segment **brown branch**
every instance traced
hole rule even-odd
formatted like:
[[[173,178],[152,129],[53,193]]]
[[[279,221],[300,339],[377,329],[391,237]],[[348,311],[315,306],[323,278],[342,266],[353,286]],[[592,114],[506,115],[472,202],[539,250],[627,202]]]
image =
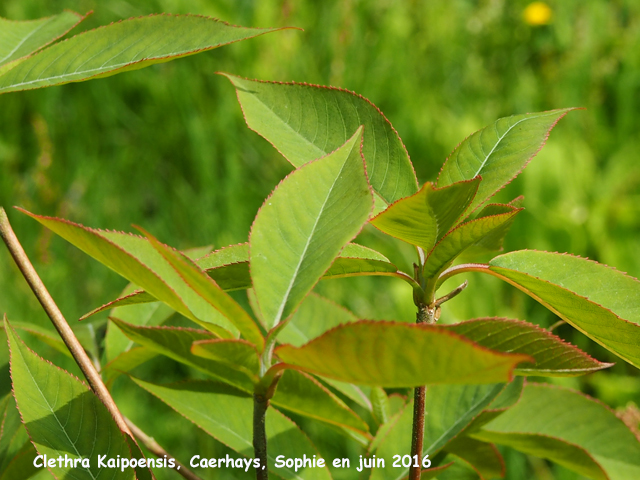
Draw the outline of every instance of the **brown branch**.
[[[202,480],[198,476],[191,471],[183,464],[177,460],[174,456],[170,454],[156,442],[154,438],[149,436],[130,420],[124,416],[124,420],[132,433],[151,453],[160,458],[166,456],[174,459],[176,466],[176,472],[186,479],[189,480]]]
[[[15,262],[40,303],[52,322],[83,373],[93,391],[110,412],[119,428],[127,434],[132,435],[123,417],[91,360],[80,343],[35,270],[14,232],[4,209],[0,206],[0,234]]]

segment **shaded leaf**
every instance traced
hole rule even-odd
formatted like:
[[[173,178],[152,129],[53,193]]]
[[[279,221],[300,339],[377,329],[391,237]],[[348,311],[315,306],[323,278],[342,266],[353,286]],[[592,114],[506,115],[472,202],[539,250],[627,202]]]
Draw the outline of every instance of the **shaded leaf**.
[[[504,384],[490,384],[488,385],[438,385],[428,387],[425,396],[425,409],[428,413],[425,417],[425,425],[423,445],[423,455],[429,455],[431,459],[451,441],[464,430],[467,425],[503,390]],[[411,453],[411,441],[413,414],[413,402],[410,403],[379,445],[375,455],[390,459],[394,454],[407,455]],[[409,468],[393,468],[390,463],[386,469],[374,469],[371,480],[393,479],[397,480],[405,477],[409,473]]]
[[[102,368],[102,372],[103,378],[107,387],[110,388],[117,377],[124,373],[128,373],[137,367],[157,356],[158,353],[150,348],[138,346],[127,350],[120,354],[108,363]]]
[[[536,384],[526,384],[520,402],[486,425],[472,436],[481,440],[507,445],[526,453],[549,459],[590,478],[598,479],[629,480],[640,478],[640,442],[622,421],[607,406],[578,392],[550,385]]]
[[[531,296],[573,326],[598,343],[635,366],[640,367],[640,281],[605,265],[571,255],[525,250],[510,253],[496,257],[490,263],[488,268],[480,268],[478,271],[494,275],[510,283]]]
[[[472,180],[459,182],[443,188],[435,188],[431,182],[425,183],[418,193],[395,202],[384,211],[371,219],[370,223],[383,232],[413,245],[421,247],[427,252],[452,228],[471,202],[482,179],[478,177]]]
[[[371,185],[387,204],[402,198],[417,192],[417,182],[413,168],[403,144],[395,130],[379,109],[363,97],[352,92],[338,88],[304,84],[262,82],[224,74],[235,86],[247,125],[272,144],[290,162],[296,167],[328,154],[343,145],[360,125],[364,126],[363,152]]]
[[[190,288],[173,268],[155,249],[147,239],[134,235],[117,232],[93,229],[61,219],[32,214],[22,209],[18,209],[36,220],[86,253],[135,284],[141,287],[154,297],[166,303],[173,309],[223,338],[232,336],[231,332],[237,331],[232,323],[206,302],[203,298]]]
[[[362,132],[360,127],[355,134],[338,150],[295,171],[283,180],[263,204],[254,221],[250,236],[250,262],[253,285],[263,319],[270,330],[291,314],[328,268],[344,246],[357,235],[367,220],[373,204],[360,151]]]
[[[201,381],[193,381],[170,385],[157,385],[137,379],[132,379],[141,387],[157,397],[214,438],[247,458],[254,458],[252,439],[253,400],[251,396],[226,385]],[[289,458],[301,458],[306,454],[308,458],[320,454],[308,439],[291,420],[273,408],[268,408],[265,421],[268,444],[268,452],[269,470],[279,476],[288,479],[327,480],[331,478],[327,468],[314,468],[301,470],[296,473],[294,469],[284,468],[276,469],[274,465],[276,456],[283,455]]]
[[[253,380],[247,375],[230,367],[225,363],[217,362],[194,355],[191,351],[193,342],[201,340],[211,340],[215,338],[211,333],[204,331],[187,328],[171,327],[142,327],[129,324],[116,319],[111,320],[133,341],[148,348],[209,375],[220,381],[230,384],[247,392],[253,392]]]
[[[196,341],[192,344],[191,351],[194,355],[226,364],[230,367],[241,371],[251,378],[256,384],[258,381],[258,377],[260,366],[259,354],[255,347],[252,343],[242,340],[225,340],[215,339],[213,340],[200,340]]]
[[[428,384],[472,383],[477,384],[508,381],[516,364],[530,359],[527,355],[492,352],[438,326],[398,323],[378,321],[359,321],[337,327],[299,348],[288,345],[279,346],[274,352],[281,360],[292,367],[331,378],[352,383],[388,387],[411,387]],[[430,352],[426,356],[422,352]]]
[[[429,279],[434,278],[451,264],[455,258],[465,250],[496,230],[502,228],[503,225],[511,220],[520,210],[513,208],[510,212],[491,216],[474,219],[459,225],[442,238],[433,248],[429,253],[425,263],[423,272],[425,278]]]
[[[264,338],[257,325],[244,309],[228,294],[221,289],[206,273],[177,251],[163,244],[147,232],[144,232],[152,245],[176,271],[185,283],[232,323],[246,339],[255,345],[260,351],[264,346]]]
[[[11,360],[11,373],[17,405],[28,433],[39,454],[46,454],[49,458],[67,455],[74,458],[89,458],[90,468],[82,467],[79,463],[76,468],[61,466],[50,467],[50,471],[59,478],[64,478],[73,469],[74,478],[92,480],[98,477],[100,470],[98,466],[98,454],[116,457],[130,458],[130,452],[124,434],[120,431],[108,410],[87,386],[71,375],[46,361],[27,348],[5,320],[5,329],[9,340]],[[134,479],[133,471],[112,470],[112,479]]]
[[[535,364],[522,364],[517,367],[515,373],[521,375],[554,376],[577,376],[610,367],[612,364],[604,363],[597,361],[584,352],[549,332],[531,323],[516,320],[501,318],[480,318],[445,327],[452,331],[465,337],[491,350],[510,353],[520,353],[528,355],[535,359]]]
[[[217,19],[195,15],[178,15],[162,14],[128,19],[82,33],[48,48],[30,57],[0,77],[0,93],[38,88],[104,77],[131,70],[136,70],[157,63],[161,63],[274,31],[280,29],[256,29],[232,26]]]
[[[284,372],[278,383],[275,395],[271,400],[271,404],[295,413],[327,423],[352,430],[365,437],[370,437],[368,425],[343,402],[311,376],[301,372],[289,370]]]
[[[87,17],[65,9],[61,14],[35,20],[17,21],[0,18],[0,75],[14,67],[28,56],[37,51],[61,37]]]
[[[443,187],[464,180],[469,180],[479,175],[483,176],[482,181],[468,211],[474,210],[518,175],[531,159],[544,145],[551,130],[561,118],[574,108],[511,116],[497,120],[495,123],[473,134],[456,147],[443,166],[437,181],[438,187]]]
[[[37,454],[33,446],[30,442],[25,428],[21,421],[15,402],[13,395],[8,394],[0,400],[0,480],[23,479],[27,479],[37,473],[37,469],[33,465],[33,459]]]
[[[478,241],[468,249],[466,253],[470,255],[475,255],[495,251],[499,251],[503,250],[504,239],[511,227],[515,219],[515,216]],[[487,204],[475,218],[480,218],[508,213],[521,206],[519,200],[524,197],[519,197],[508,204]]]
[[[446,446],[446,451],[453,454],[462,459],[474,467],[480,474],[484,478],[490,479],[493,478],[503,478],[505,474],[505,466],[503,458],[499,451],[494,445],[479,441],[469,437],[463,436],[455,439]]]
[[[278,341],[281,343],[287,343],[292,345],[298,347],[321,335],[325,332],[338,325],[357,321],[357,317],[354,314],[330,300],[312,292],[307,296],[293,315],[291,319],[278,335]]]

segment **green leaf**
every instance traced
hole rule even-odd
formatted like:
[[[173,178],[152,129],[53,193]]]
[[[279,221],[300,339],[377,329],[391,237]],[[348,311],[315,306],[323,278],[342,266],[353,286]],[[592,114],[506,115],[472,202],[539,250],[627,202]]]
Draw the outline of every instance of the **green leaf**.
[[[482,442],[466,436],[462,436],[455,439],[446,446],[446,451],[453,454],[462,459],[472,466],[478,471],[483,478],[503,478],[505,474],[505,465],[502,456],[496,447],[492,444]]]
[[[278,382],[276,392],[271,401],[272,405],[309,418],[354,431],[360,435],[370,439],[369,428],[367,424],[341,400],[312,377],[304,373],[291,370],[286,370]]]
[[[412,164],[399,136],[382,112],[364,97],[343,89],[304,84],[286,83],[275,83],[245,79],[227,74],[223,74],[234,84],[248,126],[266,139],[296,167],[328,154],[342,146],[360,125],[364,126],[363,152],[371,185],[387,204],[417,192],[417,182]]]
[[[496,276],[519,288],[589,337],[606,348],[635,366],[640,368],[640,281],[605,265],[571,255],[527,250],[509,253],[496,257],[490,263],[488,268],[481,268],[477,270]]]
[[[398,276],[397,269],[385,256],[369,248],[356,244],[351,243],[346,245],[330,267],[324,274],[322,279],[343,278],[343,277],[372,275],[383,276]],[[239,260],[227,264],[223,263],[217,266],[209,267],[210,265],[225,261],[223,257],[205,257],[195,262],[225,291],[248,289],[252,287],[249,266],[248,244],[239,244],[214,252],[212,256],[223,250],[236,250],[236,252],[245,252],[232,257]],[[137,290],[106,304],[84,315],[81,320],[110,308],[155,302],[156,298],[142,290]]]
[[[231,337],[236,328],[229,320],[212,307],[186,283],[174,269],[150,243],[147,239],[134,235],[117,232],[93,229],[61,219],[32,214],[22,209],[18,209],[36,220],[86,253],[135,284],[143,288],[155,298],[166,303],[173,309],[223,338]]]
[[[252,226],[250,237],[250,261],[253,284],[263,318],[268,328],[273,328],[292,313],[329,267],[345,245],[360,232],[372,209],[373,201],[360,151],[362,132],[361,128],[338,150],[295,171],[283,180],[263,204]]]
[[[537,326],[527,322],[502,318],[480,318],[445,327],[456,333],[491,350],[510,353],[520,353],[528,355],[535,359],[535,364],[520,364],[514,373],[521,375],[552,376],[577,376],[607,368],[614,365],[597,361],[584,352],[549,332]]]
[[[108,363],[102,367],[103,378],[107,387],[111,388],[115,379],[119,377],[121,374],[130,372],[130,371],[157,356],[157,352],[146,347],[142,347],[138,346],[127,350],[120,354]]]
[[[288,345],[279,346],[274,353],[289,366],[331,378],[352,383],[386,387],[412,387],[429,384],[448,384],[463,383],[482,384],[508,381],[516,364],[532,358],[521,354],[508,354],[489,351],[439,326],[423,325],[377,321],[360,321],[339,326],[299,348]]]
[[[174,385],[157,385],[137,379],[132,379],[141,387],[157,397],[214,438],[247,458],[255,458],[252,442],[252,433],[253,401],[250,395],[227,386],[211,382],[197,381],[184,382]],[[320,456],[306,435],[288,418],[273,408],[268,408],[265,421],[268,445],[268,467],[271,472],[285,479],[330,480],[330,476],[327,468],[309,468],[296,472],[288,468],[274,468],[275,458],[279,455],[284,455],[289,458],[302,458],[305,454],[309,457]]]
[[[211,333],[204,331],[187,328],[171,327],[142,327],[129,324],[116,319],[111,319],[131,340],[152,350],[198,370],[211,376],[217,380],[230,384],[247,392],[253,392],[253,381],[249,376],[235,369],[231,368],[225,363],[217,362],[194,355],[191,351],[193,342],[201,340],[211,340],[215,338]]]
[[[254,344],[261,351],[264,346],[264,338],[256,323],[242,307],[228,294],[221,289],[207,274],[179,252],[161,243],[146,231],[140,229],[147,237],[152,245],[176,271],[187,285],[233,324],[247,340]]]
[[[491,216],[474,219],[459,225],[442,238],[433,248],[429,253],[424,266],[424,277],[428,279],[435,278],[454,261],[456,257],[462,253],[465,249],[475,244],[498,229],[502,228],[504,224],[510,221],[521,209],[512,208],[510,212]]]
[[[477,177],[472,180],[459,182],[443,188],[435,188],[431,182],[425,183],[418,193],[397,201],[369,222],[378,229],[387,234],[428,251],[453,227],[471,202],[478,188],[481,178]]]
[[[286,343],[299,347],[334,327],[339,325],[357,321],[357,317],[352,313],[343,307],[326,298],[320,296],[312,292],[309,296],[306,297],[287,325],[281,331],[278,335],[278,341],[281,343]]]
[[[446,464],[447,464],[447,468],[436,476],[438,480],[484,480],[476,469],[465,460],[453,454],[449,454],[441,461]]]
[[[12,328],[24,331],[36,337],[41,341],[45,343],[59,352],[70,358],[73,358],[69,350],[56,332],[39,326],[35,324],[24,322],[12,321]],[[0,328],[4,328],[4,326],[0,326]]]
[[[76,468],[61,466],[50,467],[50,471],[58,478],[65,478],[72,469],[74,478],[92,480],[98,477],[101,470],[98,466],[98,455],[107,455],[107,458],[119,455],[123,458],[130,458],[130,452],[124,434],[120,431],[108,410],[88,387],[71,375],[39,357],[24,345],[5,319],[5,329],[9,340],[11,360],[11,373],[17,405],[28,433],[39,454],[46,455],[50,458],[67,455],[73,458],[89,458],[90,468],[82,467],[79,463]],[[111,473],[113,479],[134,479],[134,473],[128,469],[123,472],[115,468]]]
[[[0,400],[0,480],[23,479],[27,479],[37,473],[37,469],[33,465],[33,459],[38,455],[30,442],[25,428],[22,423],[12,394],[7,394],[4,398]]]
[[[371,387],[370,397],[372,408],[372,413],[375,421],[379,424],[383,424],[388,421],[390,414],[389,399],[384,389],[380,387]]]
[[[473,134],[456,147],[443,166],[437,182],[439,188],[464,180],[469,180],[479,175],[483,176],[482,181],[468,211],[473,211],[490,197],[516,177],[528,163],[544,145],[551,130],[561,118],[575,108],[569,108],[536,113],[516,115],[500,119],[493,124]]]
[[[502,251],[504,240],[515,219],[515,216],[481,239],[473,245],[467,250],[466,254],[473,255],[482,254],[488,252]],[[480,211],[476,218],[480,218],[512,212],[514,208],[520,208],[520,200],[524,197],[519,197],[508,204],[488,204]]]
[[[169,319],[176,312],[167,305],[154,299],[151,303],[118,306],[112,309],[109,316],[134,325],[143,326],[159,326]],[[108,322],[105,338],[105,358],[107,362],[111,362],[123,353],[133,348],[134,342],[124,335],[120,329],[115,326],[112,322]],[[125,296],[134,290],[134,286],[130,284],[123,292]]]
[[[213,340],[200,340],[196,341],[192,344],[191,351],[194,355],[223,363],[234,369],[241,371],[251,378],[254,383],[258,383],[258,378],[260,366],[260,360],[258,352],[253,344],[247,341],[241,340],[224,340],[217,339]]]
[[[87,15],[81,15],[72,11],[66,10],[60,14],[35,20],[21,21],[16,21],[0,18],[0,75],[14,67],[31,54],[37,51],[61,37],[85,19]]]
[[[612,410],[598,401],[590,398],[581,393],[550,385],[536,384],[527,384],[519,403],[472,435],[478,439],[510,446],[526,453],[549,459],[590,478],[617,480],[631,480],[640,478],[640,442]]]
[[[195,15],[175,15],[163,14],[133,18],[82,33],[48,48],[30,57],[0,77],[0,93],[38,88],[104,77],[131,70],[136,70],[150,65],[201,52],[280,29],[256,29],[233,26],[213,18]]]
[[[477,415],[503,390],[505,384],[491,384],[487,385],[437,385],[428,387],[425,396],[425,408],[426,412],[423,445],[423,455],[429,455],[431,459],[451,441],[458,436],[473,419]],[[411,451],[411,440],[413,416],[413,402],[410,402],[384,439],[380,443],[376,452],[377,457],[390,458],[395,454],[408,455]],[[393,468],[390,463],[386,469],[375,469],[370,480],[379,480],[388,479],[399,480],[408,474],[409,468]]]

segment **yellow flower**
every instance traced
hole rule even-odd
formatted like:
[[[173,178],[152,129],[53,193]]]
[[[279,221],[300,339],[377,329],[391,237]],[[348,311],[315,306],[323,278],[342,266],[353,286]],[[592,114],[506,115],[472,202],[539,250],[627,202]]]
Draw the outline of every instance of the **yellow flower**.
[[[536,1],[529,4],[525,9],[523,13],[524,21],[528,24],[534,26],[545,25],[550,23],[552,15],[552,10],[547,4],[543,2]]]

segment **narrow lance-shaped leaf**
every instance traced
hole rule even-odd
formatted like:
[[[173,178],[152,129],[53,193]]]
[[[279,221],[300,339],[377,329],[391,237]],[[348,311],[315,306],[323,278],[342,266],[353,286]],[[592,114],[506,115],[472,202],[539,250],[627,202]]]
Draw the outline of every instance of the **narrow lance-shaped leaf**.
[[[101,469],[98,466],[98,456],[129,458],[131,454],[124,434],[120,431],[108,410],[87,386],[71,375],[39,357],[24,345],[5,319],[5,329],[9,341],[11,356],[11,372],[15,397],[25,426],[39,454],[46,455],[50,458],[65,457],[89,459],[89,467],[83,466],[79,463],[75,468],[63,464],[50,467],[51,472],[58,478],[64,478],[73,470],[74,478],[92,480],[97,479]],[[110,478],[131,480],[135,477],[133,470],[113,469]]]
[[[494,351],[528,354],[536,360],[534,364],[520,364],[514,373],[521,375],[549,376],[553,377],[582,375],[613,366],[612,364],[599,362],[584,352],[547,331],[530,323],[516,320],[501,318],[481,318],[446,326],[446,328]]]
[[[550,385],[528,384],[525,388],[520,402],[484,427],[472,436],[481,440],[507,445],[529,454],[549,459],[592,479],[627,480],[640,478],[640,442],[623,422],[607,406],[578,392]]]
[[[493,352],[438,326],[375,321],[361,321],[336,327],[300,348],[284,345],[277,348],[274,353],[288,366],[331,378],[352,383],[386,387],[412,387],[429,384],[484,383],[505,382],[510,379],[513,370],[518,363],[532,360],[528,355]]]
[[[248,289],[252,287],[249,269],[249,254],[248,243],[227,247],[197,261],[196,264],[201,268],[225,291]],[[357,244],[349,243],[343,249],[327,271],[323,275],[322,279],[331,279],[355,276],[400,276],[397,267],[388,260],[385,256],[374,250]],[[155,298],[143,290],[137,290],[104,305],[84,315],[81,319],[85,319],[107,309],[121,306],[141,304],[155,302]],[[224,250],[234,251],[233,255],[222,254]],[[217,253],[222,253],[218,258]]]
[[[433,248],[429,253],[425,263],[423,273],[425,278],[430,279],[434,279],[455,260],[456,257],[469,247],[473,245],[488,235],[499,229],[506,223],[510,222],[515,215],[522,209],[511,208],[510,212],[475,219],[464,223],[458,226],[442,238]]]
[[[227,293],[218,286],[209,276],[186,257],[177,251],[163,244],[147,232],[141,229],[145,233],[151,244],[176,271],[187,285],[238,328],[243,336],[261,351],[264,345],[264,338],[256,323],[242,307]]]
[[[254,288],[263,318],[268,328],[272,328],[290,315],[330,266],[343,247],[360,232],[372,209],[373,201],[360,151],[362,127],[338,150],[295,171],[286,178],[265,201],[254,221],[250,236],[250,265]]]
[[[0,18],[0,75],[14,67],[28,56],[61,37],[87,17],[71,11],[66,10],[60,14],[35,20],[17,21]]]
[[[482,179],[478,177],[472,180],[459,182],[443,188],[435,188],[432,183],[428,182],[415,194],[397,201],[371,220],[371,224],[383,232],[413,245],[421,247],[427,252],[452,228],[471,202]]]
[[[531,296],[576,328],[617,355],[635,366],[640,367],[640,281],[605,265],[572,255],[535,251],[518,251],[495,257],[487,267],[474,268],[480,272],[492,274],[510,283]]]
[[[236,330],[235,326],[208,303],[187,284],[174,269],[150,243],[147,239],[134,235],[124,233],[93,229],[58,218],[36,215],[20,209],[24,213],[30,216],[86,253],[135,284],[147,290],[153,297],[166,303],[173,309],[223,338],[230,338]]]
[[[225,362],[218,362],[195,355],[191,351],[192,344],[197,341],[206,340],[212,340],[216,338],[209,332],[195,329],[175,327],[145,327],[132,325],[114,318],[112,321],[133,341],[152,350],[198,370],[211,376],[217,380],[227,383],[248,392],[253,392],[254,379],[246,373],[231,367]]]
[[[398,134],[379,109],[362,96],[343,89],[304,84],[267,82],[247,79],[225,74],[234,85],[248,126],[266,139],[296,167],[323,156],[343,145],[360,125],[364,126],[363,154],[366,160],[371,185],[375,191],[387,204],[417,192],[417,183],[412,164]]]
[[[478,241],[468,249],[466,253],[470,255],[481,254],[488,252],[503,250],[503,243],[505,238],[515,219],[515,216]],[[520,208],[523,198],[521,195],[508,204],[488,204],[481,210],[475,218],[480,218],[512,212],[514,208]]]
[[[544,145],[551,130],[561,118],[575,108],[568,108],[545,112],[517,115],[500,119],[493,124],[475,133],[462,142],[449,157],[443,166],[437,182],[439,188],[464,180],[469,180],[479,175],[483,178],[476,195],[468,210],[470,212],[474,210],[518,175],[531,159]]]
[[[252,343],[242,340],[224,340],[217,339],[213,340],[199,340],[194,342],[190,350],[194,355],[223,363],[234,369],[240,370],[245,373],[257,384],[260,364],[259,354],[255,347]]]
[[[247,470],[254,473],[252,461],[254,454],[252,439],[253,431],[252,427],[253,401],[250,395],[227,386],[211,382],[193,381],[172,385],[157,385],[137,379],[132,379],[141,387],[157,397],[197,426],[216,439],[242,455],[251,467]],[[319,453],[305,434],[291,420],[275,409],[269,408],[266,413],[265,425],[268,444],[268,469],[273,473],[288,480],[330,480],[330,475],[327,468],[308,468],[295,472],[294,468],[275,468],[275,460],[278,455],[283,455],[287,458],[301,458],[305,455],[311,458],[315,455],[319,457]]]
[[[163,14],[129,19],[82,33],[48,48],[30,57],[0,77],[0,93],[31,89],[108,76],[125,71],[138,69],[219,47],[280,29],[257,29],[233,26],[213,18],[194,15],[175,15]]]

